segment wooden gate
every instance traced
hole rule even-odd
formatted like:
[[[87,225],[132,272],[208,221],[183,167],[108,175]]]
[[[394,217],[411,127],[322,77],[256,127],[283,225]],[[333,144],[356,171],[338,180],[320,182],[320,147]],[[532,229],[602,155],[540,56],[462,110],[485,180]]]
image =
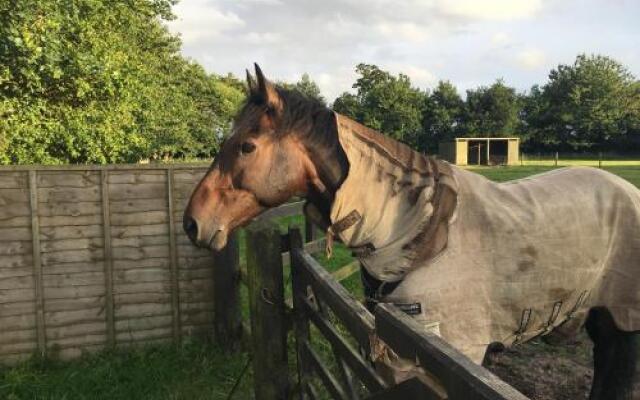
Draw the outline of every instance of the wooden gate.
[[[334,399],[455,399],[466,400],[483,399],[524,400],[526,397],[485,369],[473,363],[437,336],[427,332],[414,320],[391,304],[379,304],[373,315],[341,285],[308,253],[303,249],[300,231],[290,228],[289,238],[292,269],[293,305],[300,398],[320,399],[317,388],[320,383]],[[413,378],[393,386],[388,386],[369,360],[371,355],[381,348],[387,348],[403,358],[415,361],[426,370],[429,379]],[[333,360],[323,359],[314,345],[311,325],[328,342]]]

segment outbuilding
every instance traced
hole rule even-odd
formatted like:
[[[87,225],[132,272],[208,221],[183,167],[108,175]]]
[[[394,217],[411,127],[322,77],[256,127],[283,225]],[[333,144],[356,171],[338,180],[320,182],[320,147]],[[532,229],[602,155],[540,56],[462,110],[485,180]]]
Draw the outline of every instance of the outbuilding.
[[[439,157],[457,165],[516,165],[519,160],[519,151],[520,139],[515,137],[500,138],[492,137],[482,137],[478,138],[456,138],[452,141],[439,143]]]

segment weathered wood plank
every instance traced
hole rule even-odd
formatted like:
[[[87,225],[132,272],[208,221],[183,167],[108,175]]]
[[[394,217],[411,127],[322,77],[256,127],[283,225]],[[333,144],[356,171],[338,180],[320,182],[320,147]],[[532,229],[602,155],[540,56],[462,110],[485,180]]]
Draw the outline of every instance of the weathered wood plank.
[[[98,322],[92,322],[80,323],[69,325],[65,325],[53,327],[48,327],[47,332],[47,340],[49,345],[56,344],[60,344],[60,339],[66,339],[82,337],[86,335],[104,335],[106,342],[106,328],[103,320]],[[72,343],[76,345],[80,343]]]
[[[168,215],[166,211],[144,211],[146,212],[124,213],[111,213],[111,222],[113,226],[135,226],[148,225],[167,224],[169,221]]]
[[[165,235],[159,235],[157,236],[141,236],[125,238],[116,238],[112,239],[112,244],[113,248],[132,247],[136,248],[152,246],[169,246],[169,238]]]
[[[18,217],[30,217],[30,207],[28,201],[22,202],[14,202],[2,205],[0,205],[0,221],[4,221],[11,218]]]
[[[116,322],[116,330],[120,332],[132,330],[133,331],[141,331],[159,328],[170,328],[172,325],[172,315],[160,315],[158,316],[147,316],[141,317],[137,316],[132,318],[119,318]]]
[[[123,319],[147,317],[163,315],[168,317],[172,314],[171,312],[170,303],[161,304],[151,303],[143,303],[139,304],[115,304],[115,320],[118,321]]]
[[[102,237],[103,231],[102,223],[98,224],[85,226],[56,226],[44,227],[40,230],[41,240],[58,240],[65,239],[88,238],[95,238]]]
[[[142,341],[147,342],[152,339],[172,339],[172,327],[164,327],[162,328],[157,328],[146,330],[124,330],[117,333],[116,339],[119,344],[121,343]]]
[[[167,204],[165,199],[161,198],[156,198],[152,199],[138,199],[116,200],[111,200],[110,204],[112,212],[117,213],[128,213],[152,211],[162,211],[167,210]]]
[[[118,285],[129,283],[158,282],[163,282],[171,279],[171,277],[169,269],[163,268],[137,268],[139,269],[127,270],[117,270],[114,274],[114,282]]]
[[[275,208],[270,209],[262,214],[255,219],[259,220],[265,220],[282,217],[289,216],[298,215],[302,213],[304,202],[300,200],[299,202],[287,203]]]
[[[43,284],[45,288],[63,288],[71,286],[100,285],[105,283],[105,277],[104,272],[83,272],[63,274],[43,274]]]
[[[11,189],[4,188],[0,188],[0,206],[4,207],[11,204],[20,203],[24,203],[29,204],[29,190],[28,186],[23,188]]]
[[[168,246],[164,245],[151,245],[153,246],[135,247],[121,247],[114,253],[113,258],[115,260],[141,260],[151,258],[170,258],[170,251]]]
[[[8,172],[2,171],[0,174],[0,188],[13,189],[25,188],[28,187],[28,173],[22,172]]]
[[[214,303],[215,307],[215,335],[217,343],[223,348],[232,351],[236,350],[240,344],[241,330],[240,290],[238,281],[239,267],[239,259],[240,249],[236,232],[229,237],[228,245],[221,251],[215,253],[213,262],[215,271],[215,278],[211,270],[204,269],[181,271],[180,279],[198,277],[205,279],[213,277],[214,288],[213,292],[215,297]],[[204,271],[204,274],[196,274],[195,271]]]
[[[169,262],[168,258],[145,258],[147,259],[133,260],[122,260],[114,259],[114,270],[121,270],[154,268],[169,268]]]
[[[104,270],[102,263],[98,262],[65,262],[53,263],[49,265],[44,266],[44,272],[47,274],[62,274],[82,272],[103,272]]]
[[[39,197],[37,182],[37,175],[36,171],[29,171],[29,190],[31,213],[32,249],[34,274],[33,272],[34,288],[34,296],[36,308],[36,332],[38,340],[38,350],[42,356],[46,353],[46,339],[44,309],[44,298],[43,287],[42,266],[40,248],[40,229],[38,213]]]
[[[332,374],[331,374],[317,354],[309,344],[307,341],[303,345],[303,350],[305,353],[305,357],[309,360],[310,366],[314,369],[328,391],[334,399],[345,400],[349,399],[344,390]]]
[[[171,291],[172,325],[172,332],[174,340],[179,344],[181,341],[181,333],[180,300],[178,268],[178,256],[176,238],[176,229],[174,216],[174,187],[175,183],[172,169],[166,171],[166,178],[167,188],[166,186],[167,197],[169,228],[169,247],[170,269]]]
[[[40,203],[40,217],[52,217],[56,216],[61,217],[75,217],[84,216],[101,215],[101,202],[89,202],[63,203],[51,202],[49,203]],[[74,222],[68,225],[82,225],[79,223],[75,223],[74,219],[68,218],[67,221]]]
[[[166,172],[162,170],[138,171],[130,171],[118,171],[110,172],[109,184],[134,184],[157,183],[164,183]],[[167,171],[171,171],[171,169],[165,169]]]
[[[163,282],[155,282],[133,283],[122,283],[114,287],[114,295],[122,294],[143,293],[156,293],[160,292],[165,293],[169,293],[170,289],[170,281],[165,281]]]
[[[301,272],[305,275],[305,281],[313,286],[315,294],[321,298],[333,311],[342,321],[362,347],[368,351],[370,347],[370,336],[375,332],[374,323],[374,319],[371,313],[359,302],[322,267],[318,262],[305,252],[293,251],[293,257],[298,258]]]
[[[147,199],[162,198],[166,198],[166,185],[165,181],[157,183],[144,183],[122,184],[114,184],[110,185],[110,199],[113,200]]]
[[[476,364],[456,350],[438,336],[427,331],[416,321],[392,305],[386,304],[381,304],[376,307],[375,313],[376,329],[378,337],[392,348],[401,357],[420,360],[420,365],[428,366],[429,370],[444,386],[450,398],[458,399],[507,400],[527,400],[527,398],[487,370]]]
[[[33,251],[31,242],[26,240],[19,240],[21,241],[5,242],[0,242],[0,256],[13,256],[18,255],[29,254]]]
[[[298,291],[298,299],[304,313],[314,324],[322,334],[342,360],[344,360],[351,369],[366,386],[370,392],[374,392],[382,390],[387,386],[382,379],[371,366],[368,361],[364,360],[356,350],[345,340],[340,335],[330,322],[325,319],[310,303],[306,297],[302,297]]]
[[[39,201],[44,203],[53,202],[71,202],[75,203],[80,202],[100,202],[100,190],[98,186],[92,186],[94,187],[82,188],[66,188],[60,187],[38,188],[38,195]]]
[[[4,317],[26,314],[35,314],[35,305],[32,299],[11,303],[4,303],[0,304],[0,316],[6,316]],[[0,334],[4,331],[0,330]]]
[[[80,309],[76,310],[52,311],[47,310],[45,314],[45,318],[48,328],[53,327],[68,326],[83,323],[102,323],[104,327],[104,307],[99,306],[97,307]]]
[[[131,226],[112,226],[111,233],[113,238],[123,238],[139,236],[147,236],[164,235],[168,235],[168,224],[153,224],[155,225]]]
[[[249,288],[249,301],[251,314],[254,384],[257,400],[266,399],[286,398],[289,389],[286,336],[283,276],[283,268],[281,256],[281,241],[278,227],[272,223],[261,222],[253,224],[246,229],[247,245],[247,257]]]
[[[4,316],[0,316],[0,323],[3,328],[3,331],[7,332],[12,331],[21,330],[36,329],[36,321],[35,314],[20,314],[22,315]]]
[[[5,349],[8,345],[30,343],[33,347],[37,343],[37,339],[36,332],[34,327],[27,329],[18,330],[14,330],[7,326],[3,330],[0,335],[0,354],[4,353]]]
[[[70,171],[66,172],[52,171],[40,171],[38,174],[38,179],[37,184],[39,188],[54,188],[58,187],[71,188],[86,188],[96,186],[100,184],[100,173],[96,171]]]
[[[46,240],[41,240],[41,249],[42,253],[48,253],[62,251],[85,250],[102,249],[104,245],[103,238],[78,238],[76,239]],[[0,248],[2,248],[1,243]]]
[[[106,326],[106,345],[111,348],[116,347],[115,309],[114,298],[114,255],[112,241],[111,216],[112,218],[109,178],[110,172],[106,170],[100,171],[101,193],[101,203],[103,234],[103,270],[105,297],[105,317],[104,321]]]
[[[50,265],[61,263],[67,263],[74,262],[79,263],[83,262],[87,263],[96,262],[102,262],[104,258],[104,248],[90,248],[88,249],[81,249],[69,250],[53,251],[45,253],[42,253],[42,265],[46,267]]]
[[[51,299],[58,299],[81,298],[99,296],[104,296],[105,292],[104,285],[86,285],[82,286],[70,286],[62,288],[47,288],[46,293],[47,303]]]

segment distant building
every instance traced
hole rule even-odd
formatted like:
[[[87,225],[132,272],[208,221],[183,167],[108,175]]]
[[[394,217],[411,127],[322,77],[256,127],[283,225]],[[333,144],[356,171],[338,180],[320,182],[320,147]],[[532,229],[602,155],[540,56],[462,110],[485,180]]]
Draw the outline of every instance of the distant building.
[[[439,143],[439,157],[457,165],[516,165],[519,160],[519,151],[520,139],[512,137],[508,138],[494,138],[487,137],[483,138],[456,138],[452,141]]]

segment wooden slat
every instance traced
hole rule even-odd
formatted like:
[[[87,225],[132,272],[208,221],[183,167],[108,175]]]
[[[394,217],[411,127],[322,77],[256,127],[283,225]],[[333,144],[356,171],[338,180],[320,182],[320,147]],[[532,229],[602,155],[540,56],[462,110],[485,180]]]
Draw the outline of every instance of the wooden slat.
[[[476,364],[456,350],[438,336],[424,330],[419,323],[392,305],[388,304],[381,304],[376,307],[375,314],[376,329],[378,337],[388,345],[401,357],[412,359],[418,359],[420,363],[442,383],[451,399],[488,400],[528,400],[528,398],[504,382],[487,370]]]
[[[101,170],[101,196],[103,224],[104,274],[105,296],[105,320],[107,336],[107,345],[114,348],[116,344],[116,338],[114,317],[113,268],[113,252],[111,240],[111,226],[110,213],[109,190],[109,174],[107,170]]]
[[[181,332],[180,299],[178,269],[178,257],[176,241],[176,230],[174,216],[174,184],[173,171],[169,169],[166,172],[166,180],[169,226],[169,233],[170,269],[171,291],[171,304],[173,319],[173,338],[176,343],[180,343],[181,339]]]
[[[38,211],[39,199],[38,200],[37,174],[35,170],[29,170],[29,186],[31,213],[32,247],[33,259],[34,296],[36,305],[36,329],[38,348],[39,353],[44,356],[46,352],[46,338],[44,312],[44,304],[43,281],[40,247],[40,231]]]
[[[325,251],[326,240],[324,237],[311,242],[304,243],[304,248],[305,252],[312,254],[321,251]],[[290,261],[290,254],[288,251],[282,253],[282,260],[284,265],[289,265]]]
[[[347,342],[342,338],[329,321],[328,321],[316,311],[307,298],[300,298],[300,303],[304,309],[305,314],[306,314],[338,354],[347,364],[371,392],[383,390],[386,386],[381,377],[379,377],[367,361],[363,359],[357,351]]]
[[[164,170],[168,169],[181,170],[189,170],[193,169],[205,171],[209,168],[210,162],[185,163],[159,164],[161,163],[139,164],[121,164],[99,165],[10,165],[0,166],[0,172],[9,171],[99,171],[103,170],[114,171],[125,171],[129,170],[133,171],[142,170]]]
[[[373,315],[359,302],[341,285],[314,259],[308,254],[294,249],[293,255],[299,259],[300,270],[304,273],[308,283],[312,285],[316,295],[321,297],[323,301],[329,305],[338,318],[340,318],[350,332],[363,348],[369,351],[370,347],[370,336],[375,332]]]
[[[320,358],[309,344],[308,342],[303,344],[303,350],[310,363],[311,367],[314,369],[333,399],[344,400],[348,400],[349,398],[335,378],[326,367]]]
[[[354,274],[360,271],[360,263],[356,260],[344,266],[337,270],[332,272],[332,275],[335,280],[340,281],[344,280],[350,277]]]

